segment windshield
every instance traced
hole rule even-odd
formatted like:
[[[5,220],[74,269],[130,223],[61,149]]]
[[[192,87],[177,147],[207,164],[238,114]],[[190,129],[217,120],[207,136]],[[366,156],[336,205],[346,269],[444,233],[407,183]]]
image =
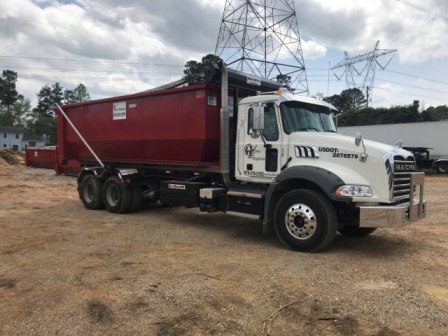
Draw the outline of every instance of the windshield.
[[[330,109],[328,107],[317,105],[294,101],[288,101],[290,102],[285,102],[280,105],[283,126],[285,133],[289,134],[295,132],[336,132]]]

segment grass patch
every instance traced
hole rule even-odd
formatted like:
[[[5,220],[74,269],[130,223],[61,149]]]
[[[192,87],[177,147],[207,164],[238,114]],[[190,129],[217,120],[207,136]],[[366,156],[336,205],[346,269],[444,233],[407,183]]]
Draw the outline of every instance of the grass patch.
[[[105,304],[102,302],[98,300],[91,300],[87,302],[87,313],[92,322],[97,323],[103,323],[103,324],[112,322],[113,318],[113,314],[111,309]]]
[[[3,278],[5,279],[0,279],[0,288],[14,288],[17,283],[17,280],[10,278]]]

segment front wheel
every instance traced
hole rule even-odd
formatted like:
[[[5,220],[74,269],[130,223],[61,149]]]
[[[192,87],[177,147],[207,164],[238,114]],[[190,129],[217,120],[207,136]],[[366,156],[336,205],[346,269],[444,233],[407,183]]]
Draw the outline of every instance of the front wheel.
[[[443,162],[436,164],[436,171],[440,173],[444,174],[448,172],[448,163],[444,162]]]
[[[337,216],[334,207],[329,200],[317,191],[304,189],[299,189],[288,192],[281,198],[277,204],[275,212],[275,220],[274,224],[276,232],[280,240],[287,246],[293,250],[311,252],[317,252],[327,247],[333,240],[336,234],[337,226]]]

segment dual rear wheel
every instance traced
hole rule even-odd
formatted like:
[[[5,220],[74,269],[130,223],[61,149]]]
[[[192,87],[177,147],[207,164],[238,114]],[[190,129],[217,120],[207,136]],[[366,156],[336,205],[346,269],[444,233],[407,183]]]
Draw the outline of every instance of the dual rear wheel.
[[[92,174],[84,176],[79,186],[79,195],[81,200],[86,208],[92,210],[100,209],[105,207],[109,211],[115,213],[126,213],[138,211],[142,202],[142,191],[140,186],[125,186],[117,176],[111,176],[104,181]]]

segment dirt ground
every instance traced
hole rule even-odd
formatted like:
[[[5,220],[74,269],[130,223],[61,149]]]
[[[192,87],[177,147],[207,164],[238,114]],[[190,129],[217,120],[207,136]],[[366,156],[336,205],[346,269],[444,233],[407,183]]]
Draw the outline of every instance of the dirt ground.
[[[18,165],[1,164],[0,169],[0,335],[295,335],[448,335],[448,177],[430,176],[426,178],[426,198],[429,203],[429,215],[425,220],[399,230],[382,229],[365,238],[346,238],[339,235],[328,251],[315,254],[297,253],[284,248],[274,234],[262,235],[260,223],[218,214],[203,214],[198,211],[181,208],[164,208],[157,204],[147,204],[139,213],[122,215],[84,209],[77,195],[75,178],[54,175],[51,170],[28,168]]]

